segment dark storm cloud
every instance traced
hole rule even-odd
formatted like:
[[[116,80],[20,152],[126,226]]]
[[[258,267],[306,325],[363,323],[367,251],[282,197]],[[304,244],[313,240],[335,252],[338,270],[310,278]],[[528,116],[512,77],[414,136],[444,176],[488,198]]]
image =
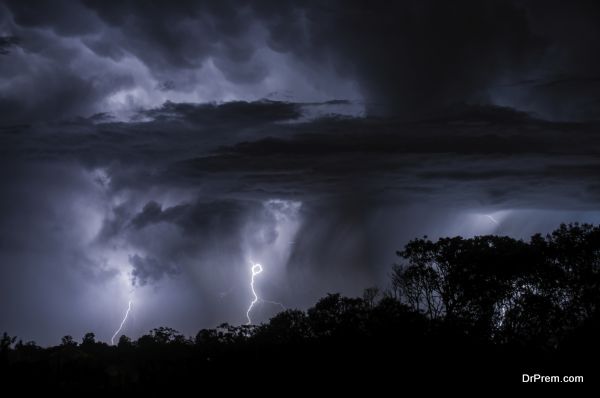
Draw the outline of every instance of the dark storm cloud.
[[[576,180],[587,184],[593,182],[593,173],[584,173],[573,167],[583,162],[593,166],[599,147],[595,124],[551,123],[535,119],[521,113],[502,108],[468,107],[446,116],[415,123],[404,123],[394,119],[327,118],[285,126],[291,131],[281,138],[271,136],[220,148],[208,155],[174,163],[166,170],[173,182],[181,179],[188,182],[199,180],[218,174],[237,179],[237,188],[247,192],[268,193],[271,189],[279,193],[320,192],[336,193],[354,190],[359,186],[372,186],[375,196],[383,186],[388,190],[399,190],[411,195],[421,189],[430,192],[430,197],[464,187],[445,188],[444,182],[479,182],[493,185],[493,179],[506,190],[517,192],[532,181],[558,183]]]
[[[600,29],[597,23],[600,13],[600,3],[591,1],[575,1],[571,2],[551,1],[528,1],[522,3],[526,8],[531,29],[537,35],[544,38],[546,44],[541,61],[537,68],[528,71],[526,78],[521,82],[515,81],[513,86],[499,87],[495,90],[495,96],[498,101],[538,114],[542,117],[554,120],[598,120],[600,116],[600,88],[598,71],[600,67]]]
[[[580,181],[588,184],[593,178],[593,172],[583,172],[581,164],[593,168],[600,146],[597,137],[595,123],[559,123],[543,121],[507,108],[476,106],[455,107],[452,111],[432,119],[408,123],[396,118],[364,118],[328,117],[309,120],[299,120],[304,105],[271,101],[203,105],[167,103],[160,107],[143,111],[142,116],[148,120],[140,122],[99,122],[87,120],[43,126],[3,128],[2,138],[4,156],[78,161],[90,168],[102,167],[109,176],[108,187],[113,190],[146,189],[151,186],[202,187],[219,195],[256,195],[262,197],[276,193],[286,195],[324,193],[335,194],[337,190],[351,190],[361,185],[371,185],[377,190],[399,190],[411,195],[420,189],[434,193],[446,180],[459,182],[501,180],[505,189],[517,190],[524,182],[537,179],[554,182]],[[174,216],[186,209],[163,210],[151,202],[133,225],[140,226]]]
[[[67,0],[59,0],[51,3],[47,2],[25,1],[7,1],[11,13],[15,21],[18,25],[26,27],[45,28],[51,29],[59,35],[70,36],[78,36],[93,33],[101,27],[100,22],[92,13],[86,12],[85,7],[80,2]]]
[[[18,38],[14,36],[1,36],[0,39],[0,55],[6,55],[10,53],[11,49],[17,46],[19,42]]]
[[[131,273],[132,277],[132,284],[135,286],[143,286],[150,282],[156,282],[166,275],[176,275],[178,271],[177,267],[172,264],[168,264],[151,257],[142,257],[136,254],[129,257],[129,263],[132,265],[133,269]]]
[[[163,212],[161,205],[154,201],[150,201],[144,206],[143,210],[132,219],[131,224],[136,228],[142,228],[149,224],[156,223],[162,221],[166,221],[171,219],[179,213],[184,209],[180,206],[170,208]]]
[[[287,121],[301,117],[300,105],[294,103],[264,100],[255,102],[235,101],[219,104],[198,104],[165,102],[161,107],[142,111],[139,115],[148,117],[155,121],[183,120],[203,127],[216,125],[220,127],[243,127],[278,121]]]
[[[111,70],[109,74],[98,60],[89,58],[84,48],[73,38],[67,39],[45,29],[32,29],[15,24],[10,18],[11,13],[4,13],[7,5],[1,4],[0,9],[0,31],[5,30],[19,38],[18,46],[3,47],[8,53],[3,56],[3,61],[0,65],[0,78],[3,83],[0,93],[0,124],[27,123],[53,120],[80,115],[90,115],[94,113],[99,103],[117,90],[132,86],[133,80],[131,76],[118,70]]]
[[[151,201],[145,204],[142,210],[132,218],[131,224],[134,228],[139,229],[162,222],[176,225],[183,230],[186,234],[195,235],[214,230],[221,230],[229,234],[234,233],[239,224],[239,220],[246,216],[248,212],[247,203],[222,200],[204,202],[200,201],[190,204],[191,203],[180,204],[162,209],[161,205],[155,201]]]
[[[155,2],[142,8],[138,1],[127,1],[116,3],[109,3],[102,1],[86,1],[85,4],[99,16],[110,27],[117,28],[116,37],[120,40],[113,41],[112,46],[121,49],[110,53],[132,52],[146,63],[159,69],[170,67],[181,68],[199,67],[205,58],[222,50],[233,60],[242,64],[250,59],[254,49],[252,44],[244,40],[244,36],[250,27],[248,16],[243,6],[225,3],[184,1],[176,4],[165,2]],[[106,48],[109,37],[105,37],[102,48]]]
[[[599,51],[600,31],[596,23],[600,8],[594,3],[572,2],[566,6],[559,2],[525,2],[497,0],[491,1],[462,0],[451,2],[438,1],[368,2],[363,1],[295,2],[254,2],[242,8],[224,2],[218,9],[204,3],[194,10],[212,15],[218,21],[212,25],[225,37],[224,63],[234,63],[234,70],[247,74],[244,64],[254,49],[251,43],[239,39],[248,25],[247,19],[239,17],[244,14],[265,26],[269,35],[268,44],[277,51],[294,54],[297,61],[317,65],[322,62],[332,62],[340,75],[348,75],[357,80],[373,112],[393,113],[409,119],[417,118],[458,102],[485,102],[496,84],[525,77],[546,78],[566,73],[572,80],[585,80],[596,77],[600,64]],[[567,119],[587,119],[597,117],[598,107],[597,87],[581,91],[581,85],[576,82],[545,90],[535,87],[527,94],[529,101],[545,102],[532,108],[543,116]],[[154,20],[152,13],[166,12],[159,7],[147,10],[146,19]],[[578,107],[569,108],[568,103],[577,97]],[[167,15],[177,14],[179,10],[167,11]],[[189,6],[181,8],[194,15]]]
[[[177,321],[187,333],[225,321],[243,321],[248,297],[248,261],[265,261],[265,273],[256,284],[266,296],[293,306],[306,306],[329,290],[357,295],[365,286],[378,283],[403,242],[420,234],[518,233],[557,221],[571,221],[562,211],[588,218],[600,199],[597,177],[600,170],[597,113],[598,29],[594,23],[597,7],[589,4],[561,6],[544,2],[462,0],[385,2],[346,1],[308,2],[138,2],[62,1],[39,5],[22,0],[0,3],[0,190],[0,260],[13,266],[1,269],[0,317],[18,323],[23,330],[43,330],[55,337],[61,323],[77,323],[77,334],[92,321],[112,334],[113,309],[133,286],[146,301],[150,322]],[[349,82],[362,94],[364,101],[339,100],[340,87]],[[365,102],[369,113],[351,112],[335,114],[339,109],[360,106]],[[12,303],[18,300],[34,315],[15,314]],[[487,215],[499,213],[500,225],[492,224]],[[22,289],[28,282],[37,292],[28,296]],[[300,100],[293,95],[311,86]]]
[[[208,327],[228,319],[240,321],[247,302],[246,267],[249,249],[284,245],[290,256],[280,256],[282,271],[270,270],[261,291],[274,300],[284,300],[288,306],[305,306],[327,291],[355,292],[379,281],[375,268],[387,266],[403,240],[414,237],[419,232],[430,234],[455,221],[446,214],[473,209],[595,209],[599,197],[597,180],[599,143],[596,123],[550,123],[505,108],[468,107],[428,120],[408,123],[396,118],[331,117],[312,119],[297,117],[306,105],[263,102],[214,105],[169,104],[143,112],[144,121],[124,122],[107,121],[105,115],[54,123],[0,128],[0,148],[4,164],[0,232],[2,252],[7,261],[28,264],[44,279],[56,272],[66,272],[68,279],[55,282],[71,286],[104,286],[112,279],[134,282],[137,289],[187,282],[188,287],[169,290],[171,296],[192,291],[203,299],[181,306],[181,318],[172,318],[191,331],[199,326],[186,311],[200,311]],[[298,234],[282,244],[278,218],[264,204],[272,198],[302,202]],[[22,256],[39,250],[45,267],[34,268],[39,259]],[[13,193],[15,183],[20,182],[19,195]],[[129,274],[120,268],[123,264],[131,269]],[[388,209],[407,209],[397,214]],[[428,211],[412,209],[418,205]]]
[[[418,118],[457,102],[479,100],[485,97],[487,87],[502,78],[517,75],[534,63],[543,45],[530,29],[525,10],[508,1],[468,1],[432,1],[370,2],[365,1],[312,3],[304,9],[290,5],[296,12],[282,13],[271,11],[272,20],[268,20],[272,43],[283,51],[296,51],[306,57],[329,57],[342,71],[355,75],[371,105],[371,111],[377,113],[393,113],[408,119]],[[298,41],[297,37],[304,37],[305,41]]]
[[[130,255],[128,260],[133,268],[131,275],[132,283],[137,286],[157,283],[164,277],[177,275],[182,272],[191,273],[200,259],[215,251],[223,258],[229,258],[229,265],[222,266],[231,269],[235,256],[243,256],[242,250],[244,242],[253,247],[272,244],[279,234],[275,229],[276,221],[272,213],[263,206],[261,202],[250,198],[233,200],[219,197],[224,193],[211,192],[210,196],[200,195],[190,201],[183,201],[171,206],[164,206],[156,201],[152,200],[144,204],[140,211],[135,210],[140,206],[134,201],[127,202],[114,207],[110,216],[106,218],[97,238],[99,243],[108,245],[126,242],[134,250],[145,254]],[[160,189],[168,189],[164,183]]]
[[[9,54],[6,61],[16,66],[25,61],[33,67],[1,71],[5,75],[34,81],[37,99],[20,85],[9,88],[2,98],[5,110],[4,120],[51,119],[77,115],[87,116],[106,107],[106,100],[123,90],[143,87],[147,97],[130,100],[148,101],[158,93],[189,93],[207,83],[193,73],[211,64],[224,75],[225,81],[240,88],[265,82],[283,67],[292,69],[283,77],[288,83],[305,76],[331,96],[337,81],[327,82],[318,72],[332,67],[337,78],[355,81],[373,114],[392,114],[411,120],[427,117],[457,103],[497,103],[536,112],[542,117],[560,120],[586,120],[598,117],[597,76],[600,65],[598,50],[600,31],[595,22],[600,12],[597,4],[586,2],[527,2],[503,0],[417,1],[388,2],[356,1],[297,2],[293,1],[224,2],[200,1],[141,3],[137,1],[107,2],[90,1],[64,1],[42,5],[25,1],[8,1],[4,7],[3,30],[22,39],[23,53]],[[155,81],[147,81],[145,67]],[[522,81],[539,82],[532,84],[514,84]],[[132,68],[132,59],[141,63]]]
[[[460,108],[455,113],[416,123],[405,123],[392,118],[346,118],[334,117],[291,123],[279,123],[281,114],[296,118],[296,114],[287,110],[301,109],[300,105],[259,102],[255,104],[204,105],[170,104],[145,113],[152,120],[136,123],[89,123],[55,126],[37,131],[26,149],[13,148],[8,157],[46,158],[49,153],[55,161],[70,159],[93,169],[101,167],[107,175],[99,180],[111,195],[137,191],[133,198],[112,207],[98,235],[98,242],[126,242],[141,253],[136,261],[128,260],[135,270],[133,277],[138,285],[153,284],[177,270],[190,270],[196,259],[215,251],[231,256],[225,263],[234,263],[234,257],[243,255],[239,244],[252,235],[264,245],[276,239],[275,222],[268,214],[261,215],[261,201],[276,197],[305,201],[305,225],[291,250],[291,271],[312,270],[324,278],[313,288],[335,281],[341,263],[363,274],[378,240],[383,231],[366,233],[372,213],[383,204],[408,205],[419,203],[435,206],[479,206],[495,208],[594,208],[598,198],[596,176],[600,146],[594,123],[548,123],[508,109],[479,107]],[[172,190],[186,192],[185,198],[165,201],[161,195]],[[265,228],[256,233],[245,228],[253,219]],[[341,251],[348,254],[348,260],[333,261]],[[352,278],[357,285],[371,277]],[[240,108],[244,114],[243,123],[236,118]],[[74,138],[64,134],[72,127]],[[15,131],[4,134],[14,140]],[[252,132],[239,136],[240,129]],[[235,133],[225,126],[235,125]],[[325,237],[340,235],[333,241]]]

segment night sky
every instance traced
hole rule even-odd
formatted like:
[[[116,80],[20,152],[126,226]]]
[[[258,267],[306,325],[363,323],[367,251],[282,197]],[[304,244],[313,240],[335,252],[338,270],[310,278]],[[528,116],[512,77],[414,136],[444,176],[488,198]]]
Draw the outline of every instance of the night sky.
[[[0,11],[0,330],[43,345],[56,344],[64,334],[79,338],[91,330],[100,340],[109,341],[131,300],[132,310],[122,332],[134,338],[154,327],[169,326],[189,335],[224,322],[243,325],[251,296],[251,264],[260,262],[265,270],[254,279],[260,300],[251,312],[254,324],[269,320],[281,307],[305,309],[329,291],[359,296],[366,287],[386,288],[391,265],[398,260],[395,254],[411,237],[504,234],[520,238],[556,228],[561,222],[600,222],[600,3],[596,1],[274,1],[3,1]]]

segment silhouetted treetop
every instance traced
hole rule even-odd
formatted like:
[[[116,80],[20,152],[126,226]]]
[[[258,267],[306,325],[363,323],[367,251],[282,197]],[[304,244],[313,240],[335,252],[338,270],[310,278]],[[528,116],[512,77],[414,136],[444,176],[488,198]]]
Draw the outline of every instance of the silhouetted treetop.
[[[338,293],[328,294],[306,311],[291,309],[279,313],[264,324],[236,326],[224,323],[213,329],[201,329],[192,340],[170,327],[158,327],[134,341],[122,334],[116,347],[97,341],[93,332],[85,334],[80,345],[70,336],[64,336],[59,346],[42,349],[33,342],[24,343],[5,332],[0,340],[0,364],[10,379],[25,385],[32,377],[63,388],[97,386],[99,391],[153,391],[156,386],[171,389],[175,381],[195,384],[200,376],[204,382],[217,374],[234,375],[253,378],[256,371],[269,377],[280,371],[291,375],[293,366],[301,373],[313,368],[318,375],[331,375],[333,371],[354,372],[361,377],[370,371],[393,371],[392,380],[401,375],[422,376],[425,369],[436,377],[464,376],[464,371],[486,377],[513,369],[517,379],[523,372],[544,370],[544,366],[554,366],[548,374],[556,374],[556,367],[580,363],[583,356],[597,362],[600,351],[600,227],[584,224],[567,224],[547,235],[536,234],[527,241],[502,236],[450,237],[432,241],[426,237],[410,241],[398,254],[401,261],[392,267],[390,287],[381,294],[377,288],[368,288],[360,298],[345,297]],[[580,369],[562,374],[580,374]]]
[[[392,290],[398,298],[416,311],[423,313],[433,319],[443,318],[463,325],[465,331],[487,339],[494,337],[531,339],[546,333],[545,342],[554,344],[564,331],[574,327],[598,311],[600,283],[600,228],[587,224],[561,225],[555,232],[544,236],[536,234],[527,242],[508,237],[490,236],[442,238],[435,242],[425,238],[413,240],[406,245],[404,250],[396,253],[406,262],[394,266],[392,274]]]

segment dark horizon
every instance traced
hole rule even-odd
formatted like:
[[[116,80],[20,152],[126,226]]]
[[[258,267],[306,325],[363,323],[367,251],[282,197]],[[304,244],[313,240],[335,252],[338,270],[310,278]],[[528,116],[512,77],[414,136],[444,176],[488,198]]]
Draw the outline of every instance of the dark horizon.
[[[106,2],[93,0],[40,2],[6,0],[0,8],[0,330],[45,346],[57,343],[64,334],[79,337],[92,330],[100,341],[110,341],[131,301],[132,306],[122,332],[135,339],[164,324],[188,336],[223,323],[245,325],[252,296],[252,265],[260,262],[263,271],[255,276],[257,300],[251,311],[252,323],[266,322],[283,308],[306,310],[329,292],[356,298],[368,287],[388,288],[390,268],[397,260],[395,253],[416,237],[499,235],[525,239],[572,222],[599,224],[600,120],[600,4],[584,1],[562,2],[508,0],[412,1],[258,1]]]

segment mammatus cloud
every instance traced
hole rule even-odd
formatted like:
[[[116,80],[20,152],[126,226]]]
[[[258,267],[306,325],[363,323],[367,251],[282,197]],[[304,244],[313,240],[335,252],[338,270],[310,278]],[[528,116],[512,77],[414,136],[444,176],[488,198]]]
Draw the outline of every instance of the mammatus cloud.
[[[54,120],[109,111],[121,117],[129,117],[139,109],[157,106],[168,100],[199,102],[242,100],[254,100],[267,97],[284,98],[291,92],[297,100],[319,101],[335,98],[360,98],[351,78],[338,76],[334,69],[324,64],[317,68],[300,66],[292,54],[273,50],[267,43],[269,34],[253,7],[231,3],[217,7],[211,2],[192,2],[175,6],[160,2],[148,8],[133,1],[112,6],[102,2],[59,2],[49,9],[22,2],[9,2],[4,6],[0,28],[22,38],[21,51],[11,53],[9,63],[3,63],[0,73],[13,81],[4,90],[5,109],[12,104],[13,110],[4,114],[3,122],[30,120]],[[78,102],[70,102],[71,97],[77,98]],[[76,18],[81,24],[72,24]],[[62,93],[61,88],[72,90]]]
[[[450,106],[465,102],[509,106],[557,120],[586,120],[598,118],[596,79],[600,58],[595,55],[600,34],[595,23],[599,8],[589,3],[573,2],[569,4],[496,0],[484,2],[469,0],[449,2],[431,0],[376,4],[361,0],[320,2],[260,1],[251,3],[190,1],[175,5],[159,2],[149,6],[136,1],[113,3],[93,1],[56,2],[50,7],[9,0],[2,8],[3,53],[13,46],[12,37],[20,37],[19,48],[6,55],[0,73],[12,81],[3,89],[4,121],[49,120],[111,111],[124,117],[141,108],[155,107],[167,100],[175,102],[206,102],[268,98],[298,101],[321,101],[335,98],[362,99],[370,115],[395,115],[408,121],[428,117]]]

